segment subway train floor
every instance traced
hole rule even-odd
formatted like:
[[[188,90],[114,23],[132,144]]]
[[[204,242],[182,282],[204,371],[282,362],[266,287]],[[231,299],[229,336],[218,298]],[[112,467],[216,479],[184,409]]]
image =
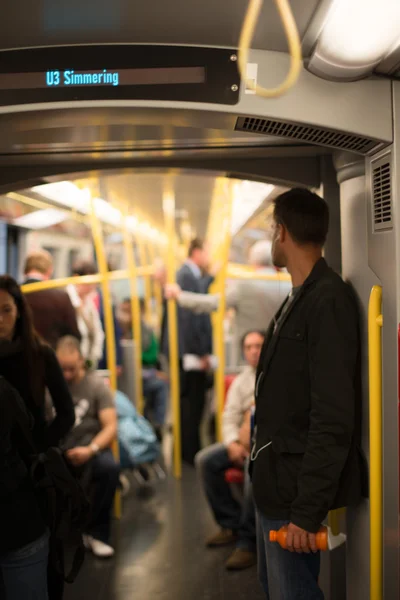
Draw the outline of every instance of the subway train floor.
[[[204,539],[216,529],[198,483],[194,469],[184,466],[182,481],[176,481],[171,475],[165,480],[157,481],[145,488],[141,488],[133,480],[131,490],[124,499],[124,512],[122,520],[114,524],[114,540],[116,555],[112,560],[100,561],[89,555],[75,584],[66,587],[65,600],[131,600],[135,598],[143,600],[241,600],[247,598],[262,600],[264,596],[258,585],[256,567],[240,572],[226,572],[224,564],[233,548],[205,549]]]

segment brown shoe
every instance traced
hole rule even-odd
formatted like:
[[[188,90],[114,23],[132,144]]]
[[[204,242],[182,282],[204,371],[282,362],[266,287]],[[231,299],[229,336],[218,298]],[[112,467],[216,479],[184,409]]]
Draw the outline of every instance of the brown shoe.
[[[255,552],[251,552],[240,548],[236,548],[230,557],[225,564],[226,570],[242,570],[248,568],[257,564],[257,556]]]
[[[237,535],[231,530],[225,529],[221,529],[218,533],[209,538],[206,542],[206,547],[218,547],[228,545],[234,543],[237,539]]]

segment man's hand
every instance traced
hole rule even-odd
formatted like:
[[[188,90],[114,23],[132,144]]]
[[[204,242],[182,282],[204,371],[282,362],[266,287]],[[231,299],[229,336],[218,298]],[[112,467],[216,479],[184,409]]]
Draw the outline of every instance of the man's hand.
[[[249,454],[247,450],[238,442],[232,442],[227,448],[227,450],[230,461],[240,467],[243,467],[245,461]]]
[[[208,355],[205,356],[200,358],[201,363],[200,366],[201,370],[206,371],[208,371],[210,368],[210,359]]]
[[[80,466],[87,463],[93,456],[93,453],[90,447],[78,447],[71,449],[66,452],[66,456],[73,466]]]
[[[164,287],[164,295],[166,299],[172,299],[177,300],[182,290],[178,284],[166,284]]]
[[[287,547],[290,552],[305,553],[309,554],[311,551],[315,553],[318,551],[316,540],[316,535],[308,532],[292,523],[288,524],[287,539]]]

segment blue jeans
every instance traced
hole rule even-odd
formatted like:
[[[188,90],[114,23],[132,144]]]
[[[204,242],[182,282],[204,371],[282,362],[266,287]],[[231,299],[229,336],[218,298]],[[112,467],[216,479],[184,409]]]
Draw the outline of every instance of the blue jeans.
[[[168,397],[168,383],[152,375],[151,376],[143,378],[143,393],[146,399],[144,413],[145,418],[151,422],[157,427],[161,427],[165,423]]]
[[[225,482],[225,471],[234,466],[229,459],[226,447],[222,444],[214,444],[197,453],[195,461],[197,469],[200,475],[206,495],[216,521],[221,528],[233,530],[237,533],[238,537],[237,547],[254,552],[256,551],[256,539],[255,510],[250,479],[247,473],[245,483],[244,504],[240,505],[233,495],[230,484]]]
[[[49,546],[49,537],[47,531],[42,537],[29,544],[24,547],[0,557],[0,564],[6,596],[6,600],[48,600],[47,573]]]
[[[257,511],[258,572],[260,581],[266,595],[267,600],[323,600],[324,596],[318,585],[318,580],[320,568],[320,553],[300,554],[290,552],[281,548],[280,544],[269,542],[269,531],[274,530],[279,530],[282,526],[287,525],[289,521],[275,520],[269,520]]]

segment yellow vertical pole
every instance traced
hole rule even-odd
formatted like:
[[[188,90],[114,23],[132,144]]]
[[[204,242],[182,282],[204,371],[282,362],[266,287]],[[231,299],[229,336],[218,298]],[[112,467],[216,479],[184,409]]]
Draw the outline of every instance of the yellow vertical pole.
[[[138,282],[136,264],[132,239],[125,221],[124,226],[124,245],[126,256],[129,275],[131,302],[132,332],[132,338],[135,344],[135,354],[134,358],[135,366],[135,384],[136,406],[139,413],[143,415],[143,392],[142,375],[142,356],[141,321],[140,306],[138,290]]]
[[[162,311],[163,290],[162,289],[160,283],[153,278],[152,284],[153,286],[153,293],[155,301],[155,310],[157,325],[157,330],[160,330],[161,325]],[[156,249],[153,242],[149,242],[148,247],[149,253],[149,257],[153,267],[156,260]]]
[[[145,295],[144,299],[145,303],[145,312],[147,320],[151,321],[151,284],[149,275],[143,275],[144,285],[144,291]],[[138,247],[141,266],[148,266],[148,260],[146,250],[145,242],[140,234],[136,238],[136,242]]]
[[[180,410],[179,355],[177,313],[176,302],[170,298],[167,305],[168,315],[168,328],[170,379],[170,387],[173,415],[174,451],[174,476],[181,479],[181,433]],[[166,233],[168,237],[167,258],[167,282],[171,284],[175,283],[176,277],[175,252],[176,248],[175,213],[175,196],[171,179],[167,179],[165,183],[163,194],[163,207],[165,222]]]
[[[101,224],[96,214],[93,198],[91,198],[91,224],[92,234],[99,271],[101,278],[101,284],[104,313],[106,343],[107,357],[107,365],[110,375],[110,385],[113,392],[117,391],[117,378],[116,359],[115,336],[110,287],[108,276],[108,270]],[[115,496],[115,502],[114,509],[116,518],[120,518],[122,510],[121,503],[121,496],[118,490]],[[118,439],[115,439],[112,448],[115,459],[119,462],[119,452]]]
[[[370,435],[370,600],[382,600],[383,596],[383,481],[382,471],[383,465],[382,442],[382,349],[381,330],[383,325],[382,308],[382,287],[374,286],[371,291],[368,314],[369,379],[369,413]]]
[[[218,360],[218,367],[214,376],[217,405],[216,421],[217,435],[217,440],[222,441],[222,417],[225,401],[225,348],[224,321],[226,309],[226,281],[227,269],[231,239],[232,199],[232,186],[230,182],[228,194],[226,188],[222,183],[217,191],[221,196],[223,211],[221,225],[222,235],[220,245],[215,257],[221,262],[222,266],[213,285],[213,291],[220,294],[220,301],[218,309],[213,319],[213,328],[214,350]]]

